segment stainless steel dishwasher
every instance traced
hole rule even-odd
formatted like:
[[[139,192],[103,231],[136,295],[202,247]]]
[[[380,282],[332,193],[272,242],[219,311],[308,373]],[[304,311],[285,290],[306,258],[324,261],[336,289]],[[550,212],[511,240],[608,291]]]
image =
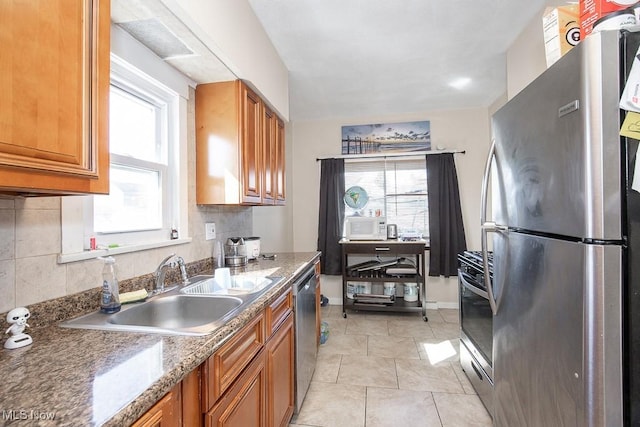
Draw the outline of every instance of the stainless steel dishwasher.
[[[315,275],[315,268],[311,267],[302,274],[294,283],[293,287],[295,334],[295,376],[296,380],[295,403],[295,414],[299,412],[310,384],[315,368],[317,353],[316,326],[316,291],[317,281]]]

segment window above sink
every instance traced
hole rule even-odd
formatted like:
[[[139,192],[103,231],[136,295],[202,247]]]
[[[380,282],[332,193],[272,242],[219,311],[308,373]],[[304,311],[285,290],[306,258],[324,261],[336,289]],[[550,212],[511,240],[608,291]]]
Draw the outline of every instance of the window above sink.
[[[196,84],[175,70],[118,27],[114,25],[111,59],[111,114],[113,118],[110,131],[111,171],[110,196],[62,197],[62,250],[57,262],[63,263],[104,256],[190,242],[186,198],[187,185],[186,126],[189,89]],[[172,239],[172,228],[177,230],[179,239]],[[91,237],[99,250],[91,250]]]

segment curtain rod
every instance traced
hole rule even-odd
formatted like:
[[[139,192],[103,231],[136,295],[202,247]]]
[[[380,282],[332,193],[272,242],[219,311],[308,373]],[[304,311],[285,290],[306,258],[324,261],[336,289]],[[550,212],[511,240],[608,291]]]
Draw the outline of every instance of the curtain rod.
[[[421,151],[406,153],[369,154],[369,155],[352,154],[335,156],[320,158],[316,158],[316,161],[324,160],[329,159],[356,159],[379,158],[384,158],[409,157],[414,157],[416,156],[427,155],[449,153],[457,153],[464,154],[467,152],[464,150],[438,150],[434,151]]]

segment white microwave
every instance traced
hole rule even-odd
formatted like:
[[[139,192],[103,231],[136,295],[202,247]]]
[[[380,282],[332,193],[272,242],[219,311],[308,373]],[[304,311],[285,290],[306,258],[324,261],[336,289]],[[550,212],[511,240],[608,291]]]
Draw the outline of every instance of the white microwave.
[[[386,217],[372,217],[352,216],[345,218],[344,237],[349,240],[386,240],[387,236],[386,225]]]

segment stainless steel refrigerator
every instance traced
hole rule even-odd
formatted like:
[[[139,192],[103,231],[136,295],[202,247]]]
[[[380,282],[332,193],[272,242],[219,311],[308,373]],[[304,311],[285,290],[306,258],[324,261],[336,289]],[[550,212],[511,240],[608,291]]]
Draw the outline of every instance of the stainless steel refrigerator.
[[[619,100],[640,41],[640,33],[609,31],[590,35],[492,116],[493,141],[483,182],[482,243],[486,255],[487,243],[493,243],[493,282],[488,284],[494,316],[493,354],[495,391],[494,426],[605,426],[640,425],[640,195],[633,187],[638,140],[620,137],[619,131],[626,112],[619,109]],[[491,212],[488,216],[488,181],[491,189]]]

